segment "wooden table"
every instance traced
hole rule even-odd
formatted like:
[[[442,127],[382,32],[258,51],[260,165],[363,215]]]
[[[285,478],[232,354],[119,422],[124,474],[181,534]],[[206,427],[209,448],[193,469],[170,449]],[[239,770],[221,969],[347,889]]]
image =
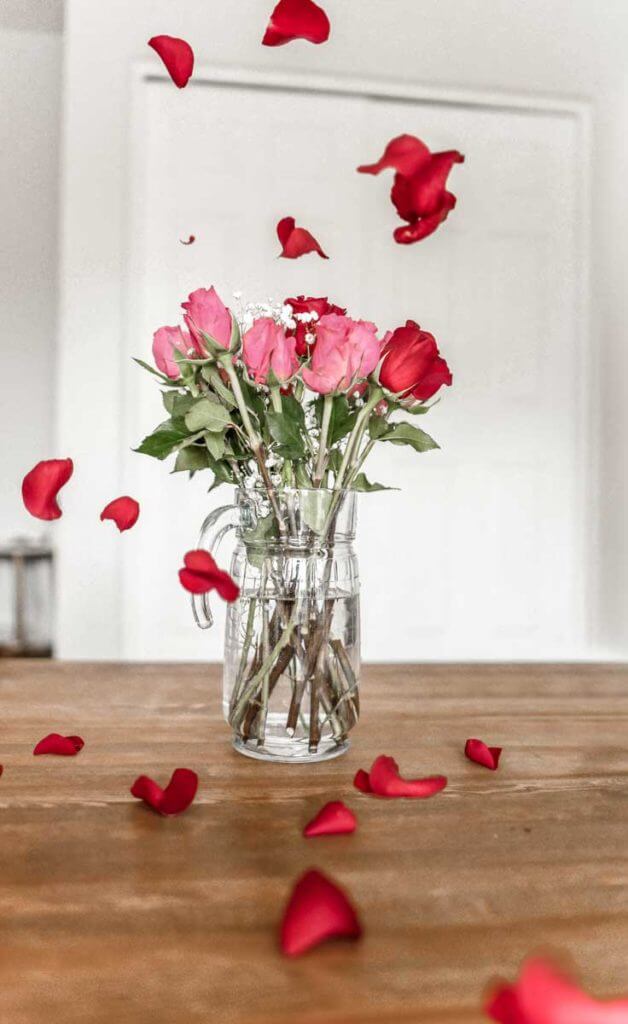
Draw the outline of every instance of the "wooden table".
[[[599,996],[628,993],[628,669],[612,666],[454,666],[372,667],[364,672],[363,720],[348,756],[325,764],[297,768],[253,762],[232,752],[219,709],[218,667],[0,662],[0,822],[0,1021],[12,1024],[256,1024],[433,1024],[479,1024],[485,985],[498,974],[513,977],[524,955],[544,945],[566,952],[578,965],[583,983]],[[292,881],[309,866],[321,867],[350,891],[366,927],[362,943],[330,943],[295,961],[281,958],[276,931]],[[361,795],[351,785],[353,773],[383,751],[395,755],[406,775],[446,773],[448,789],[429,801],[385,801]],[[194,767],[201,779],[197,802],[180,818],[162,819],[130,797],[129,786],[141,771],[165,781],[176,766]],[[343,798],[359,815],[359,831],[354,835],[305,841],[300,828],[324,802]],[[81,734],[86,746],[76,758],[32,757],[33,744],[49,731]],[[462,747],[470,735],[506,748],[496,774],[465,761]]]

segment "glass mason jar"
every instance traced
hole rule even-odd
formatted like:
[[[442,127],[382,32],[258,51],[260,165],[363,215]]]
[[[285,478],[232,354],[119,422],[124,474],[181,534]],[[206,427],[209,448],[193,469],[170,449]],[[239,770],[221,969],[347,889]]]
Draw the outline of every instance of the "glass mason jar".
[[[228,530],[237,530],[237,542],[229,572],[240,589],[240,598],[228,606],[225,639],[223,701],[224,716],[233,729],[235,748],[250,757],[287,762],[312,762],[337,756],[349,748],[348,735],[359,717],[360,628],[358,563],[352,544],[355,534],[356,492],[285,488],[274,491],[272,504],[265,490],[236,490],[235,504],[215,510],[203,523],[199,544],[214,554]],[[203,629],[213,624],[207,594],[192,598],[196,621]]]

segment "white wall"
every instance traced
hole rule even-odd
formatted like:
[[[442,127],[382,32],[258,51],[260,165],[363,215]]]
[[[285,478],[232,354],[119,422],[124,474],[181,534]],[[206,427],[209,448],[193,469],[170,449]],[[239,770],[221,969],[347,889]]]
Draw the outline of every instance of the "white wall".
[[[63,236],[65,292],[62,296],[62,350],[59,370],[62,376],[73,366],[75,374],[94,372],[90,355],[80,347],[85,328],[73,306],[73,292],[80,287],[97,297],[106,288],[110,301],[108,323],[89,324],[92,343],[101,353],[125,319],[124,296],[120,288],[119,259],[124,250],[124,214],[130,69],[133,61],[151,59],[145,40],[161,31],[188,38],[195,46],[198,61],[210,65],[299,70],[356,77],[414,81],[419,84],[486,89],[582,98],[594,103],[593,226],[593,335],[598,364],[592,368],[590,385],[599,414],[602,443],[598,462],[591,467],[591,491],[602,495],[599,511],[599,553],[594,555],[591,577],[597,608],[596,642],[591,652],[621,656],[627,653],[628,587],[628,477],[623,452],[628,431],[628,357],[624,340],[625,300],[621,297],[628,235],[628,207],[624,199],[628,168],[624,126],[628,123],[628,67],[625,56],[628,16],[626,0],[525,0],[385,0],[325,0],[334,30],[329,44],[317,48],[299,42],[273,51],[258,45],[273,0],[238,0],[236,18],[233,3],[214,5],[198,0],[174,8],[169,0],[153,0],[129,6],[127,0],[111,0],[105,5],[94,5],[92,0],[67,0],[65,97],[66,111]],[[100,363],[91,437],[95,449],[117,451],[118,438],[99,425],[97,411],[118,389],[120,366]],[[113,457],[109,465],[87,470],[90,485],[112,494],[118,481],[118,468]],[[68,387],[58,411],[58,429],[64,442],[74,435],[72,395]],[[103,567],[116,557],[115,549],[103,546]],[[93,627],[108,632],[107,619],[104,615]],[[194,142],[192,138],[185,158],[193,158]],[[103,604],[117,600],[113,589]]]
[[[0,544],[17,534],[38,538],[45,534],[45,525],[30,518],[23,509],[20,492],[21,478],[34,462],[54,454],[53,417],[55,369],[54,364],[57,303],[58,170],[62,47],[61,35],[52,31],[59,13],[44,3],[40,12],[28,11],[28,5],[8,3],[0,9],[0,351],[2,378],[0,405]],[[6,592],[0,593],[0,624],[7,622]],[[35,13],[44,14],[48,31],[37,31]]]

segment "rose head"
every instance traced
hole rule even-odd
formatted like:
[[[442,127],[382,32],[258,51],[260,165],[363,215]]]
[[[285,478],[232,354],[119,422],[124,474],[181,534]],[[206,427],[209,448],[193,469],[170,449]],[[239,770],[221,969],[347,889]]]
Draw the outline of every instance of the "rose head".
[[[366,378],[376,367],[380,357],[382,343],[377,337],[377,328],[373,323],[355,320],[332,312],[324,316],[318,322],[316,330],[316,344],[314,348],[310,367],[303,370],[303,380],[310,389],[320,394],[343,393],[350,389],[358,380]]]
[[[414,321],[408,320],[405,326],[398,328],[385,338],[384,357],[379,376],[380,385],[395,394],[412,395],[415,399],[423,401],[433,396],[442,385],[452,385],[452,376],[446,362],[439,354],[437,343],[432,335],[422,330]]]
[[[180,375],[180,371],[175,359],[175,350],[185,355],[194,347],[190,334],[179,327],[164,326],[154,333],[152,351],[155,364],[160,371],[172,379],[177,379]]]
[[[300,367],[295,353],[296,345],[295,337],[288,337],[282,326],[269,317],[259,317],[244,335],[242,341],[242,357],[249,373],[257,384],[266,384],[271,369],[277,380],[283,382],[289,379]]]
[[[185,312],[184,319],[191,335],[193,345],[198,355],[203,358],[208,354],[207,347],[201,333],[209,336],[220,346],[226,349],[230,347],[232,328],[232,323],[229,309],[225,306],[212,285],[209,289],[200,288],[190,294],[187,301],[181,304]]]
[[[327,297],[311,297],[300,296],[285,299],[283,304],[291,306],[293,314],[299,315],[305,313],[315,313],[319,321],[326,314],[334,313],[342,316],[346,315],[347,310],[328,301]],[[315,324],[309,324],[299,321],[294,331],[296,339],[296,352],[298,356],[302,357],[310,354],[315,341],[308,342],[306,338],[307,333],[316,334]]]

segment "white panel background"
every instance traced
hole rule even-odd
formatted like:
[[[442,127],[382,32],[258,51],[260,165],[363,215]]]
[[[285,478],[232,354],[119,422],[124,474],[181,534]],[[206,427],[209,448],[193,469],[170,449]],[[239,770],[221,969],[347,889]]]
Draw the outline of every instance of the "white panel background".
[[[402,492],[362,497],[359,542],[363,583],[364,656],[368,660],[577,657],[585,650],[584,611],[587,525],[586,478],[589,458],[582,427],[588,413],[578,385],[585,368],[579,330],[577,124],[571,116],[244,86],[192,81],[183,98],[165,79],[139,78],[131,123],[133,163],[129,195],[126,338],[121,367],[125,400],[119,433],[126,490],[143,500],[142,524],[122,540],[123,563],[121,656],[144,658],[220,658],[222,616],[211,634],[195,632],[175,575],[182,552],[194,544],[199,523],[206,510],[229,496],[226,488],[206,498],[204,481],[168,476],[165,467],[126,450],[161,417],[156,387],[129,363],[131,354],[147,357],[153,328],[177,321],[179,303],[194,287],[214,283],[226,299],[236,287],[252,298],[293,293],[326,294],[385,329],[413,316],[435,333],[454,371],[455,385],[422,423],[441,443],[444,450],[422,456],[390,446],[373,459],[368,475],[402,487]],[[417,133],[435,148],[461,148],[468,160],[451,174],[459,205],[438,235],[410,249],[393,244],[394,211],[388,200],[390,177],[357,176],[354,166],[379,155],[384,143],[400,130]],[[278,261],[274,228],[279,217],[290,213],[314,231],[332,258]],[[198,237],[193,247],[178,244],[192,232]]]

